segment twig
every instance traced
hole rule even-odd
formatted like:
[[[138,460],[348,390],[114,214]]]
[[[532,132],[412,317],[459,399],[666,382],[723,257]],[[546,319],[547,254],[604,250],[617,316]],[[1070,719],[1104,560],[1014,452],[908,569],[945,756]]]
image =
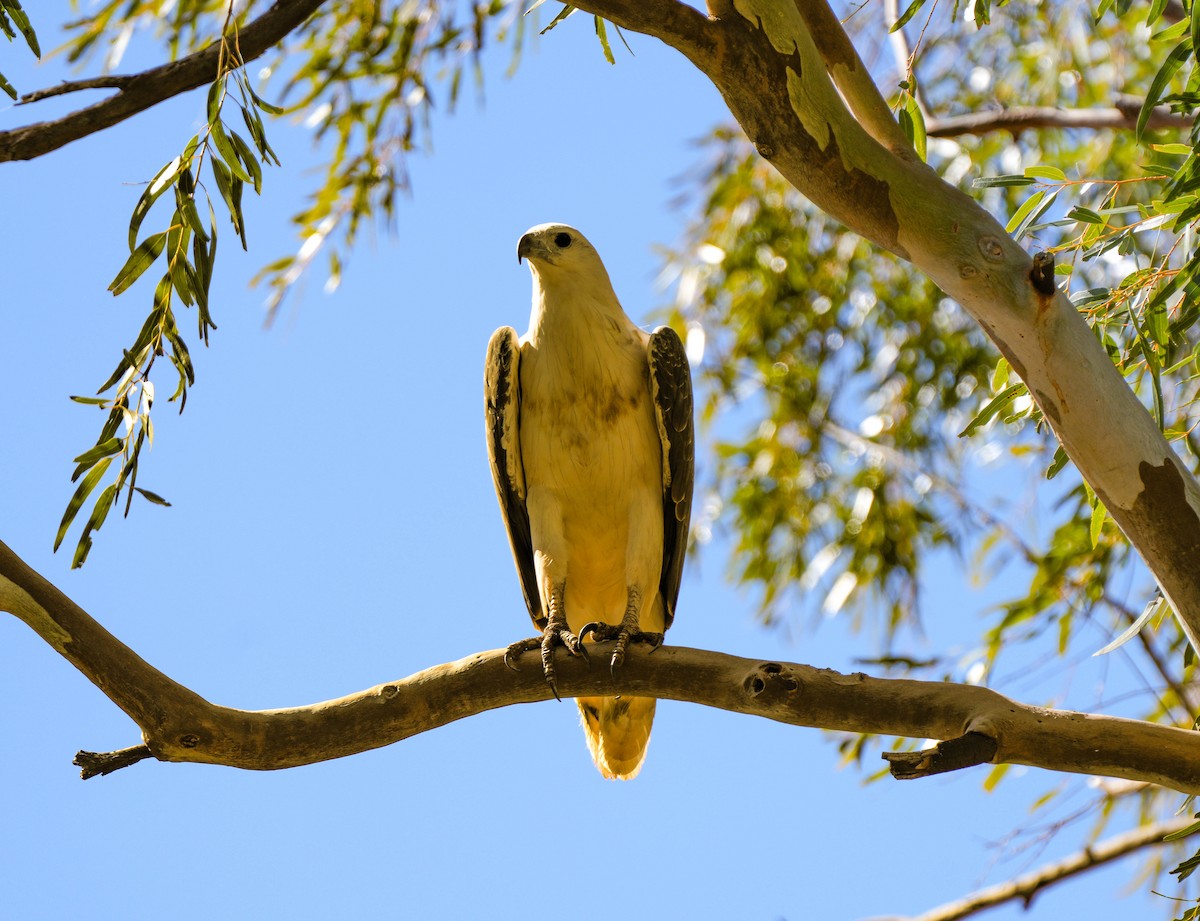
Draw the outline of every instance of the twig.
[[[1193,821],[1189,816],[1143,826],[1087,847],[1063,860],[1048,864],[1033,872],[994,886],[986,888],[917,916],[905,919],[894,918],[887,921],[958,921],[980,911],[1019,899],[1027,909],[1039,891],[1049,886],[1105,863],[1118,859],[1145,847],[1161,844],[1165,836],[1181,830]]]
[[[124,89],[134,79],[134,75],[105,75],[96,77],[73,81],[65,81],[54,86],[34,91],[23,95],[16,105],[25,105],[56,96],[84,90],[102,88],[111,88]]]
[[[928,137],[953,137],[965,135],[982,135],[1001,130],[1013,132],[1048,128],[1071,129],[1133,129],[1137,122],[1138,108],[1121,105],[1109,108],[1092,108],[1070,109],[1050,107],[1018,107],[970,113],[963,115],[928,119],[926,126]],[[1192,117],[1172,113],[1167,106],[1158,106],[1153,111],[1148,122],[1149,129],[1187,129],[1195,121]]]
[[[103,776],[153,756],[147,745],[139,745],[113,752],[101,753],[78,751],[72,763],[81,768],[81,779],[86,780],[96,776]]]

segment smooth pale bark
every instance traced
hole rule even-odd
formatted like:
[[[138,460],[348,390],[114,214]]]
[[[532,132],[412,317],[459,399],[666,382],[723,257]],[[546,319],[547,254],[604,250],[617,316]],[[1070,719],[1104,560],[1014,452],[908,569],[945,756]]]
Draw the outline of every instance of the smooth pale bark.
[[[1200,489],[1069,299],[1053,285],[1053,276],[1036,272],[1033,260],[976,201],[943,181],[915,155],[826,0],[713,0],[709,17],[676,0],[584,0],[575,5],[631,30],[654,36],[680,51],[713,81],[757,150],[798,190],[844,225],[915,265],[969,311],[1023,379],[1071,458],[1148,565],[1196,646],[1200,622]]]
[[[563,654],[556,659],[558,692],[564,697],[626,694],[692,702],[800,726],[916,738],[950,739],[978,733],[996,741],[995,763],[1018,763],[1059,771],[1103,775],[1153,783],[1190,793],[1200,793],[1200,733],[1139,721],[1027,706],[980,687],[846,674],[793,663],[768,662],[679,647],[633,648],[624,665],[613,674],[602,646],[590,664]],[[347,696],[304,707],[248,712],[215,705],[152,668],[0,542],[0,609],[15,614],[79,669],[139,725],[145,746],[160,760],[211,763],[256,770],[280,769],[340,757],[379,747],[490,709],[551,698],[536,657],[524,659],[518,671],[505,666],[503,650],[485,651]]]

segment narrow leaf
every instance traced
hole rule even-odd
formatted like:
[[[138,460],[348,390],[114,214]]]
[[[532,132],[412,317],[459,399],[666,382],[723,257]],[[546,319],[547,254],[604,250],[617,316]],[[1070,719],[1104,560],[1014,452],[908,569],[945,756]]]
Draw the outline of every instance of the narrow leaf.
[[[1097,499],[1092,509],[1089,530],[1091,545],[1093,549],[1098,546],[1103,527],[1104,522],[1107,516],[1107,510],[1103,502]]]
[[[74,459],[73,463],[88,465],[94,464],[101,459],[117,453],[121,450],[122,445],[121,438],[111,437],[95,446]]]
[[[1006,226],[1006,231],[1012,233],[1028,215],[1029,216],[1046,195],[1046,191],[1043,188],[1034,192],[1020,207],[1013,215]]]
[[[914,0],[905,10],[891,27],[889,33],[895,32],[908,23],[924,4],[927,0]]]
[[[158,257],[161,253],[165,244],[167,233],[162,232],[150,236],[134,249],[126,262],[108,288],[115,296],[124,292],[141,276]]]
[[[959,437],[968,437],[991,420],[996,415],[1013,401],[1019,395],[1026,390],[1024,383],[1017,383],[1006,388],[999,394],[985,405],[970,423],[959,433]]]
[[[84,502],[104,475],[112,461],[112,457],[106,457],[94,466],[83,479],[70,499],[61,522],[52,548],[56,552]]]
[[[177,156],[158,172],[143,192],[134,208],[129,227],[128,244],[131,251],[135,249],[139,229],[145,217],[155,202],[170,185],[186,164],[181,156]]]
[[[1134,637],[1161,609],[1166,600],[1160,596],[1150,602],[1139,617],[1114,640],[1094,653],[1093,657],[1104,655],[1117,649]],[[1099,507],[1103,506],[1098,503]]]
[[[550,31],[566,18],[578,11],[577,8],[570,5],[564,5],[563,9],[559,12],[549,24],[539,34],[544,35]]]
[[[154,504],[166,507],[170,507],[171,503],[160,496],[148,490],[138,487],[133,487],[136,491],[149,501]]]
[[[1135,138],[1140,141],[1149,118],[1162,96],[1171,78],[1192,52],[1191,41],[1184,41],[1174,47],[1152,81],[1139,113],[1136,125]]]
[[[1024,170],[1024,175],[1029,178],[1036,178],[1057,181],[1065,181],[1067,177],[1063,171],[1056,167],[1044,165],[1036,165],[1028,167]]]
[[[118,487],[115,483],[107,486],[98,499],[81,536],[72,563],[72,569],[82,566],[92,545],[90,534],[101,527],[111,508],[117,492]]]
[[[22,8],[19,0],[8,0],[2,5],[25,39],[30,50],[40,59],[41,55],[40,46],[34,30]]]
[[[606,28],[604,19],[598,15],[594,17],[595,31],[601,45],[605,59],[611,65],[615,65],[615,58],[608,40]]]

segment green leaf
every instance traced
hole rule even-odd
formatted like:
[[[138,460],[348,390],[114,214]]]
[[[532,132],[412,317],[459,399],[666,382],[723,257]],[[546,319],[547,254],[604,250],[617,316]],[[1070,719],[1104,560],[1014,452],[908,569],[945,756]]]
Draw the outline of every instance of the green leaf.
[[[579,12],[577,8],[570,5],[564,5],[563,9],[551,21],[539,34],[544,35],[556,27],[562,21],[576,12]]]
[[[228,209],[232,223],[241,240],[244,250],[248,248],[244,228],[244,222],[241,209],[241,201],[242,181],[234,176],[220,160],[214,157],[210,161],[212,170],[220,193]],[[215,231],[215,222],[211,228]],[[213,239],[215,245],[215,233]]]
[[[1035,180],[1021,175],[1010,175],[1012,174],[993,177],[981,177],[974,180],[973,187],[978,188],[1009,187],[1024,186],[1034,184]]]
[[[210,125],[210,136],[213,141],[220,156],[229,170],[238,178],[245,182],[252,182],[251,177],[240,161],[236,150],[219,120]]]
[[[1193,1],[1191,4],[1190,19],[1189,27],[1191,46],[1193,50],[1200,49],[1200,9],[1197,8],[1197,4]]]
[[[1190,155],[1193,151],[1192,147],[1186,144],[1178,143],[1169,143],[1165,144],[1154,144],[1150,145],[1152,150],[1169,155]]]
[[[1026,391],[1025,383],[1018,383],[1009,386],[986,404],[969,424],[959,433],[959,437],[968,437],[972,435],[1012,402],[1017,396]]]
[[[276,116],[285,114],[285,109],[267,102],[261,97],[251,88],[247,85],[247,89],[254,103],[257,107],[270,114]]]
[[[94,405],[103,406],[109,402],[106,398],[98,397],[88,397],[71,395],[69,398],[73,401],[86,405]]]
[[[114,483],[107,486],[98,499],[80,538],[72,564],[71,569],[78,568],[83,565],[92,545],[90,534],[101,527],[111,508],[116,495],[118,486]]]
[[[1083,206],[1077,205],[1065,216],[1069,219],[1089,224],[1102,225],[1106,224],[1106,219],[1098,213],[1090,209]]]
[[[1043,188],[1034,192],[1018,209],[1010,219],[1005,228],[1007,232],[1012,233],[1022,222],[1027,217],[1031,215],[1034,210],[1047,194]]]
[[[129,226],[128,243],[131,252],[135,249],[139,229],[145,217],[155,202],[170,186],[187,164],[182,156],[177,156],[162,168],[150,182],[135,205]]]
[[[905,10],[891,27],[888,33],[893,33],[900,29],[911,20],[924,4],[927,0],[914,0]]]
[[[1044,165],[1037,165],[1028,167],[1024,171],[1024,175],[1028,178],[1037,178],[1058,181],[1065,181],[1067,177],[1065,173],[1060,169],[1056,167]]]
[[[606,28],[604,19],[598,15],[594,17],[595,31],[601,45],[605,59],[611,65],[615,65],[615,58],[608,40]]]
[[[249,174],[256,193],[261,193],[262,179],[262,169],[255,155],[243,138],[235,132],[231,132],[230,138],[241,162],[245,167]]]
[[[119,438],[111,437],[95,446],[74,459],[74,463],[90,466],[105,457],[115,454],[121,450],[122,442]]]
[[[1152,81],[1138,116],[1135,133],[1135,139],[1140,141],[1151,114],[1161,98],[1171,78],[1184,62],[1192,53],[1191,41],[1184,41],[1174,47]]]
[[[94,466],[83,479],[69,501],[54,541],[53,550],[56,552],[84,502],[104,475],[112,461],[112,457],[106,457]]]
[[[6,0],[1,6],[15,24],[23,36],[30,50],[40,59],[41,55],[40,46],[34,30],[27,16],[24,12],[18,0]]]
[[[1051,463],[1046,472],[1046,479],[1051,480],[1055,478],[1068,463],[1069,458],[1064,448],[1060,444],[1056,449]]]
[[[116,296],[128,289],[149,267],[160,255],[166,242],[167,232],[162,232],[150,236],[134,249],[124,265],[107,288]]]
[[[0,73],[0,89],[8,95],[14,101],[18,98],[18,94],[14,86]]]
[[[1164,837],[1163,841],[1170,841],[1181,840],[1192,835],[1200,831],[1200,821],[1196,821],[1185,827]],[[1200,819],[1200,814],[1197,814],[1196,818]]]
[[[1098,546],[1104,522],[1107,516],[1107,511],[1104,503],[1097,499],[1093,506],[1090,520],[1089,533],[1092,549]]]
[[[916,99],[911,93],[905,93],[903,104],[898,114],[899,123],[905,135],[922,161],[926,160],[927,152],[927,137],[924,116]]]
[[[149,501],[154,504],[166,507],[170,507],[171,503],[155,493],[140,487],[133,487],[136,491]]]

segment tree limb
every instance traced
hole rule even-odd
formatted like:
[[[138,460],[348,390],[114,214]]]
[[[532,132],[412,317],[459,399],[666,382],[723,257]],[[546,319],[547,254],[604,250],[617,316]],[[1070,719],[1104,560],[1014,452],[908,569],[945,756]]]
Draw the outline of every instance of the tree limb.
[[[928,119],[926,123],[927,135],[933,137],[953,137],[965,135],[982,135],[1001,130],[1017,133],[1027,130],[1047,129],[1133,129],[1136,125],[1141,102],[1131,106],[1121,105],[1109,108],[1090,108],[1068,109],[1052,107],[1019,107],[982,111],[962,115]],[[1158,106],[1152,112],[1146,127],[1152,130],[1190,128],[1194,121],[1192,117],[1171,112],[1167,106]]]
[[[983,687],[903,679],[880,679],[790,663],[768,662],[676,646],[650,652],[639,646],[613,675],[603,654],[592,657],[595,667],[576,657],[558,658],[558,692],[563,696],[630,694],[691,702],[800,726],[918,738],[955,739],[965,735],[976,753],[981,741],[994,746],[994,763],[1019,763],[1057,771],[1103,775],[1155,783],[1189,793],[1200,793],[1200,733],[1134,720],[1046,709],[1017,703]],[[503,649],[482,652],[335,700],[281,710],[247,711],[214,705],[151,667],[0,542],[0,609],[15,614],[73,664],[140,726],[145,748],[158,760],[220,764],[254,770],[280,769],[341,757],[390,744],[492,708],[549,699],[553,695],[532,658],[515,671],[505,665]],[[85,754],[83,768],[114,769],[147,756],[137,747],[108,755]]]
[[[1144,847],[1162,844],[1165,836],[1181,830],[1192,822],[1192,818],[1184,817],[1142,826],[1088,847],[1060,861],[1048,864],[1033,872],[994,886],[982,889],[961,899],[938,907],[921,915],[908,918],[875,919],[875,921],[957,921],[983,910],[1014,900],[1021,900],[1025,908],[1029,907],[1037,893],[1046,887],[1103,864],[1116,860]]]
[[[176,95],[212,82],[216,78],[221,42],[217,41],[186,57],[130,76],[118,78],[100,78],[33,92],[24,99],[28,101],[101,84],[106,80],[120,80],[117,94],[58,119],[0,132],[0,162],[34,159],[81,138],[112,126]],[[247,62],[260,56],[301,25],[326,0],[277,0],[263,15],[239,31],[238,43],[242,61]]]

